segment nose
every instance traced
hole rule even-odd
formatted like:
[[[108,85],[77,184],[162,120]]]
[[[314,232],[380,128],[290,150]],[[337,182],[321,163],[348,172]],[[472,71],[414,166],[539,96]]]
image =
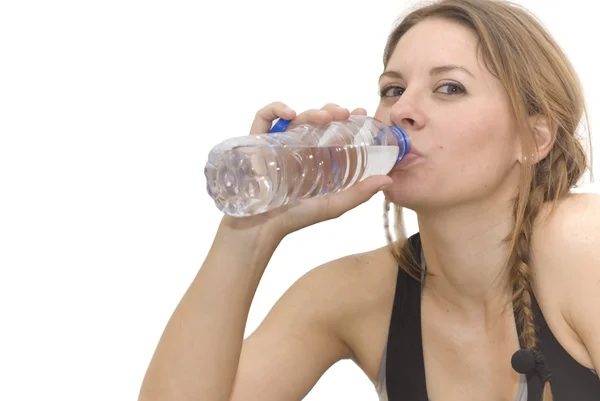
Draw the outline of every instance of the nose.
[[[403,129],[418,130],[422,128],[425,122],[425,117],[422,111],[415,105],[414,100],[409,99],[405,92],[392,107],[390,111],[390,119],[393,125],[398,126]]]

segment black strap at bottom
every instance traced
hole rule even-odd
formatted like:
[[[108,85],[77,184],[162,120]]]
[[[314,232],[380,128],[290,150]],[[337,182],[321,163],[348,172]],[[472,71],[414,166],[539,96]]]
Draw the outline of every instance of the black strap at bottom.
[[[389,401],[428,401],[426,385],[421,330],[421,285],[400,268],[397,278],[397,284],[391,318],[387,349],[386,372],[387,393]],[[415,250],[420,250],[420,237],[416,235],[408,239]]]

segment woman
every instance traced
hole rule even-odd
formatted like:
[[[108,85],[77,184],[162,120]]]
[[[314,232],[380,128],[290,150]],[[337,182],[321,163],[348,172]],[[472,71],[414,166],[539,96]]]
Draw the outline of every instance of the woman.
[[[168,323],[143,382],[139,400],[301,400],[326,370],[340,359],[352,358],[377,387],[382,400],[533,400],[578,401],[600,400],[600,381],[594,370],[600,369],[600,200],[596,195],[568,193],[585,172],[586,156],[574,135],[585,110],[579,81],[564,54],[534,18],[514,5],[494,1],[447,0],[413,11],[390,35],[384,54],[384,73],[380,76],[381,100],[374,118],[404,128],[412,138],[412,154],[385,176],[371,177],[345,192],[248,218],[224,217],[206,260]],[[383,248],[333,261],[310,271],[290,288],[250,338],[242,339],[251,301],[272,253],[287,234],[324,220],[335,218],[369,199],[381,189],[388,205],[417,212],[420,234],[392,242]],[[276,118],[293,119],[292,124],[321,124],[349,118],[349,111],[332,104],[299,114],[276,102],[259,111],[250,133],[264,133]]]

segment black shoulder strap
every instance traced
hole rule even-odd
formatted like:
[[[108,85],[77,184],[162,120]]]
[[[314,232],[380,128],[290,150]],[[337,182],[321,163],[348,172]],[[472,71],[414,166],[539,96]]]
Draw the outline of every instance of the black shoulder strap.
[[[552,373],[551,385],[554,401],[569,401],[573,400],[584,401],[600,400],[600,380],[598,376],[588,369],[577,362],[561,345],[555,337],[546,322],[542,312],[534,296],[532,296],[532,306],[535,317],[539,348],[547,365]],[[529,400],[541,400],[541,382],[538,378],[528,377],[528,391],[540,392],[539,396],[533,393]]]
[[[388,337],[386,368],[386,380],[388,397],[389,401],[428,401],[426,385],[421,330],[421,284],[410,276],[403,270],[399,268]],[[409,242],[420,261],[421,249],[419,234],[416,234],[409,238]]]

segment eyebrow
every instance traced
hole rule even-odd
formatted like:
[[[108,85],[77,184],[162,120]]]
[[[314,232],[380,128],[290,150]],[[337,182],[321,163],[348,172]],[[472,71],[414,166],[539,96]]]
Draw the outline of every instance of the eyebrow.
[[[430,76],[438,75],[442,73],[454,70],[460,70],[466,73],[475,79],[475,76],[468,70],[465,67],[457,65],[443,65],[441,66],[433,67],[430,71]],[[394,78],[401,79],[403,78],[402,74],[398,71],[390,70],[391,71],[386,71],[380,75],[379,82],[384,77],[388,76]]]

